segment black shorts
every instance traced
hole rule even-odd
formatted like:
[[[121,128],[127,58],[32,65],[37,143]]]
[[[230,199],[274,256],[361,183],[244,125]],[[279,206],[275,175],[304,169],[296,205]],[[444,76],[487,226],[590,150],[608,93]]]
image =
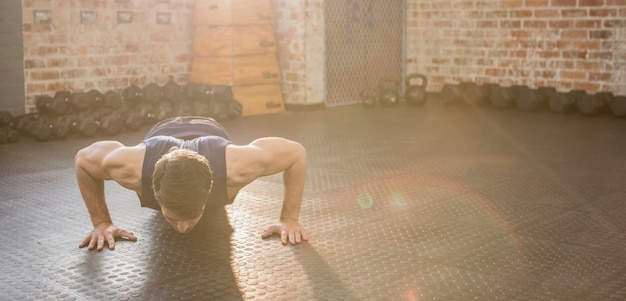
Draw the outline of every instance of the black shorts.
[[[180,116],[162,120],[153,126],[146,135],[144,139],[146,139],[157,136],[168,136],[185,140],[190,140],[198,137],[209,136],[218,136],[230,141],[230,137],[225,128],[212,118],[199,116]]]

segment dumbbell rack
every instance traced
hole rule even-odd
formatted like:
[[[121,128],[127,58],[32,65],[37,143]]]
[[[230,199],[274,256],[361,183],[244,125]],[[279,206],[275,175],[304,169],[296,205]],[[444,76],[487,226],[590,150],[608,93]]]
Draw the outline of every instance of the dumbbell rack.
[[[191,82],[205,84],[213,86],[222,85],[232,87],[234,98],[242,103],[243,109],[242,116],[254,115],[279,112],[284,111],[284,107],[280,85],[281,77],[276,55],[277,49],[272,25],[274,20],[269,0],[197,0],[194,21],[196,27],[193,48],[193,59],[191,75]]]

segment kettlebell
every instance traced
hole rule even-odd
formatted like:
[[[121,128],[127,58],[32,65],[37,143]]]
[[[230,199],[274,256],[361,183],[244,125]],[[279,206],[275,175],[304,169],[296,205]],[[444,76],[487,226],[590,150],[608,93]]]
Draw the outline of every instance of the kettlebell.
[[[419,106],[424,104],[426,100],[426,93],[427,79],[426,75],[414,73],[416,74],[411,74],[406,77],[406,88],[405,98],[408,104],[415,106]]]
[[[399,90],[400,86],[398,81],[392,80],[382,80],[379,85],[379,101],[384,107],[389,107],[397,105],[400,99]]]
[[[376,90],[372,88],[366,88],[360,92],[360,96],[361,102],[363,107],[367,108],[371,108],[375,107],[377,99],[378,99],[378,94]]]

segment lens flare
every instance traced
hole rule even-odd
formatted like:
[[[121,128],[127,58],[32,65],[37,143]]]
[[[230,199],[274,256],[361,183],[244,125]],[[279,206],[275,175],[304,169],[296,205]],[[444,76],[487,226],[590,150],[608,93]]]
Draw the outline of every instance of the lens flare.
[[[358,201],[357,201],[359,206],[363,209],[368,209],[372,207],[374,203],[374,198],[371,193],[367,192],[360,195],[359,194]]]
[[[405,211],[407,207],[407,203],[403,195],[399,193],[397,193],[392,196],[391,201],[391,205],[394,211],[396,212],[400,212]]]

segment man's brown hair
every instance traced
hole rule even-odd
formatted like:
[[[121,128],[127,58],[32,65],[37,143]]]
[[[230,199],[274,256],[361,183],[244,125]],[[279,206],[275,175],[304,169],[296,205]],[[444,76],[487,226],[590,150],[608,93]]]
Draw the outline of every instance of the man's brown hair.
[[[197,217],[208,200],[212,182],[212,173],[208,160],[201,155],[191,150],[173,147],[169,152],[161,157],[156,163],[153,175],[153,188],[155,197],[161,206],[166,208],[174,212],[182,218],[187,219],[191,219]]]

